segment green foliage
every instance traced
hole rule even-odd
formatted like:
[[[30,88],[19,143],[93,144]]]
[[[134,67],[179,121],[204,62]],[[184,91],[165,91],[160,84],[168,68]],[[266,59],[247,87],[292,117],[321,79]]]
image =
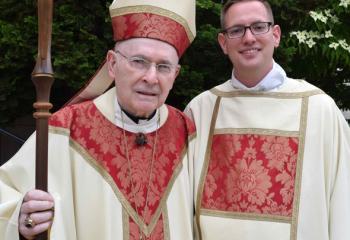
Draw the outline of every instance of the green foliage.
[[[340,46],[335,49],[331,47],[332,43],[338,43],[338,41],[344,41],[350,44],[350,33],[348,30],[349,22],[350,6],[346,8],[339,6],[340,0],[333,0],[329,1],[317,1],[294,3],[293,11],[289,10],[291,14],[295,17],[290,19],[290,26],[284,36],[280,50],[290,49],[289,55],[283,65],[288,67],[289,76],[305,79],[322,89],[334,98],[340,108],[350,109],[350,86],[346,84],[350,81],[350,49],[346,50]],[[313,41],[304,43],[289,34],[294,31],[305,31],[311,33],[316,36],[314,39],[315,45],[311,46]],[[322,21],[320,20],[315,21],[309,12],[323,13],[321,15],[327,16],[327,20]],[[304,9],[304,11],[297,10]]]
[[[21,4],[16,4],[12,1],[3,1],[0,5],[1,18],[0,19],[0,44],[2,55],[0,59],[0,124],[3,124],[13,119],[14,116],[25,113],[20,109],[18,107],[21,103],[30,101],[33,96],[34,87],[30,80],[31,66],[33,63],[33,57],[36,51],[33,47],[36,43],[33,37],[36,33],[27,29],[36,29],[36,23],[32,16],[34,12],[27,9],[33,9],[34,6],[29,1],[25,1]]]
[[[220,18],[219,20],[221,6],[220,1],[202,0],[196,0],[197,10],[196,14],[197,24],[197,35],[194,41],[181,60],[182,70],[181,74],[177,79],[174,87],[168,99],[168,103],[177,107],[182,110],[190,100],[201,92],[211,88],[229,78],[229,75],[231,71],[231,65],[221,51],[218,43],[217,42],[217,35],[220,30]]]
[[[103,60],[108,49],[113,46],[112,33],[108,9],[110,1],[96,1],[90,0],[84,1],[64,0],[56,0],[54,8],[52,43],[52,59],[55,75],[55,81],[53,87],[51,100],[57,108],[69,99],[92,75]],[[37,15],[35,1],[23,1],[3,0],[0,4],[0,46],[3,56],[0,60],[0,125],[10,122],[16,117],[32,112],[32,104],[35,100],[35,90],[31,81],[30,76],[35,64],[35,60],[37,52]]]
[[[328,29],[332,29],[332,33],[339,39],[347,39],[348,43],[350,39],[348,28],[350,21],[349,14],[350,8],[339,7],[339,0],[328,1],[324,0],[303,1],[287,0],[269,0],[274,12],[276,24],[280,25],[282,29],[282,39],[279,47],[275,53],[275,60],[280,63],[290,77],[305,79],[311,83],[319,87],[332,96],[341,108],[350,108],[350,86],[343,83],[350,83],[350,69],[349,62],[350,54],[343,49],[339,48],[336,50],[329,48],[329,42],[323,41],[318,41],[314,47],[310,48],[305,44],[300,44],[296,38],[289,34],[294,31],[306,29],[314,31],[324,31]],[[210,88],[221,83],[230,77],[231,71],[231,65],[227,59],[222,53],[216,39],[220,27],[220,23],[219,19],[221,6],[220,1],[200,0],[195,2],[197,3],[197,37],[193,44],[183,58],[188,62],[190,74],[196,74],[195,78],[191,75],[186,76],[187,80],[183,79],[184,75],[178,79],[173,94],[179,98],[178,92],[182,91],[181,96],[188,95],[184,98],[180,98],[181,105],[176,105],[181,108],[197,93]],[[310,11],[329,9],[333,9],[333,14],[337,16],[340,22],[336,24],[329,21],[328,26],[315,22],[309,15]],[[182,81],[190,81],[194,84],[183,85]]]
[[[350,32],[347,28],[350,24],[349,12],[350,8],[340,7],[338,0],[315,0],[311,1],[279,0],[270,0],[275,14],[275,22],[281,26],[283,35],[280,47],[276,51],[275,58],[286,70],[289,76],[297,78],[302,78],[318,86],[331,95],[342,108],[350,108],[350,86],[343,83],[350,82],[350,54],[342,48],[333,49],[329,47],[330,41],[337,41],[343,39],[350,43]],[[111,1],[101,0],[55,0],[54,11],[52,45],[52,59],[55,75],[55,80],[52,91],[52,101],[57,109],[73,95],[94,73],[105,57],[107,50],[113,46],[111,25],[109,16],[108,7]],[[37,17],[35,1],[29,0],[16,1],[12,0],[1,0],[0,5],[0,50],[2,54],[0,61],[0,125],[8,123],[18,116],[32,112],[32,106],[35,96],[35,90],[30,79],[30,75],[34,67],[37,50]],[[168,103],[182,109],[190,99],[199,93],[225,81],[230,77],[232,67],[226,56],[222,52],[217,42],[217,37],[220,27],[220,18],[221,0],[196,0],[197,10],[196,16],[197,22],[197,37],[181,60],[182,70],[168,99]],[[311,48],[306,44],[300,43],[296,37],[290,35],[291,32],[305,30],[323,32],[332,29],[333,38],[325,39],[318,39],[315,45]],[[339,23],[314,21],[309,15],[309,11],[323,11],[330,8],[333,14],[339,18]]]
[[[105,16],[109,14],[106,6],[108,2],[102,1],[94,1],[56,1],[55,6],[55,11],[54,16],[52,53],[53,59],[53,65],[55,69],[55,78],[57,82],[63,82],[67,81],[67,85],[75,89],[81,88],[85,80],[90,78],[92,73],[97,69],[99,65],[103,60],[108,49],[113,46],[111,27],[110,20]]]

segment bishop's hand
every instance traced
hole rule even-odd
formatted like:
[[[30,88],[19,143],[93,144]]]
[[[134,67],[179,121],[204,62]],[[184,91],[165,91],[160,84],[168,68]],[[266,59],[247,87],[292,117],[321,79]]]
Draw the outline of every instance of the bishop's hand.
[[[52,223],[54,215],[54,201],[53,197],[49,193],[39,190],[31,190],[25,194],[20,210],[18,222],[18,227],[20,235],[26,239],[34,239],[36,235],[45,231],[48,230]]]

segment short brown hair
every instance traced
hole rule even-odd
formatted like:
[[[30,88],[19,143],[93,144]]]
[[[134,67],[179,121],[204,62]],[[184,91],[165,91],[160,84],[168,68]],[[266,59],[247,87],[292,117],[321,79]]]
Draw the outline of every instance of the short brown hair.
[[[264,0],[228,0],[223,6],[221,10],[221,17],[220,15],[221,27],[223,31],[226,28],[225,23],[225,16],[229,8],[233,5],[240,2],[257,1],[262,3],[265,7],[267,11],[268,15],[270,15],[272,24],[274,24],[274,18],[272,9],[268,1]]]

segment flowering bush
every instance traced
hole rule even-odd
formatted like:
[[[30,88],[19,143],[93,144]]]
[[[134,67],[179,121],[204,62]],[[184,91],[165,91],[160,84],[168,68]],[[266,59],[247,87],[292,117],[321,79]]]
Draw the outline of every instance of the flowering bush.
[[[276,23],[282,27],[282,40],[275,53],[275,59],[286,71],[290,77],[306,79],[332,96],[340,107],[350,109],[350,33],[349,29],[350,21],[350,0],[315,0],[311,1],[279,0],[269,0],[273,9]],[[113,46],[112,35],[108,13],[108,7],[112,0],[87,0],[83,2],[76,0],[55,0],[53,27],[52,48],[53,65],[55,73],[55,81],[53,87],[51,101],[57,109],[72,96],[93,74],[103,60],[108,49]],[[37,34],[36,1],[28,0],[19,1],[13,0],[1,0],[0,5],[0,52],[3,53],[0,59],[0,125],[7,124],[20,115],[31,113],[35,93],[33,85],[30,80],[30,75],[35,63]],[[230,77],[232,65],[222,52],[217,42],[217,34],[220,29],[220,11],[223,0],[196,0],[197,37],[189,49],[181,59],[181,72],[168,99],[168,103],[182,109],[189,100],[199,93],[223,82]]]
[[[332,29],[335,28],[342,27],[343,23],[341,22],[339,18],[336,14],[340,12],[340,9],[325,9],[326,10],[310,11],[309,16],[314,20],[317,31],[309,30],[311,31],[304,30],[294,31],[290,32],[290,36],[295,36],[301,44],[306,44],[310,48],[314,47],[317,39],[322,39],[324,43],[328,44],[328,48],[336,50],[339,46],[350,54],[350,46],[346,39],[341,39],[337,36],[332,34]],[[342,7],[346,9],[350,4],[350,0],[341,0],[338,5],[338,8]]]
[[[350,0],[331,0],[326,2],[322,1],[304,1],[299,3],[294,1],[287,1],[279,4],[280,0],[271,1],[274,7],[280,8],[279,12],[274,11],[277,19],[281,13],[282,18],[278,19],[282,26],[282,30],[284,37],[278,50],[278,55],[291,76],[305,79],[319,87],[332,96],[340,107],[346,109],[350,109],[350,35],[349,26]],[[291,13],[285,13],[282,7],[287,8]]]

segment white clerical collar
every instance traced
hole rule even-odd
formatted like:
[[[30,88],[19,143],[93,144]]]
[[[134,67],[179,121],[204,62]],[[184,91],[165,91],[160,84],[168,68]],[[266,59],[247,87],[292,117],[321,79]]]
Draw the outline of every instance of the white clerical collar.
[[[281,86],[284,82],[286,78],[286,74],[282,67],[274,61],[273,62],[273,67],[271,71],[255,86],[250,88],[241,83],[238,79],[235,78],[234,74],[234,70],[233,68],[231,79],[232,86],[237,89],[243,90],[254,91],[269,91],[275,89],[276,89]]]
[[[125,130],[135,133],[140,133],[138,132],[147,133],[152,132],[156,130],[158,126],[159,114],[159,109],[156,110],[156,112],[152,118],[148,120],[144,120],[140,119],[137,124],[124,113],[123,114],[120,106],[117,100],[117,98],[115,98],[115,123],[118,127],[123,128],[123,124],[125,129]],[[123,123],[124,120],[124,125]]]

